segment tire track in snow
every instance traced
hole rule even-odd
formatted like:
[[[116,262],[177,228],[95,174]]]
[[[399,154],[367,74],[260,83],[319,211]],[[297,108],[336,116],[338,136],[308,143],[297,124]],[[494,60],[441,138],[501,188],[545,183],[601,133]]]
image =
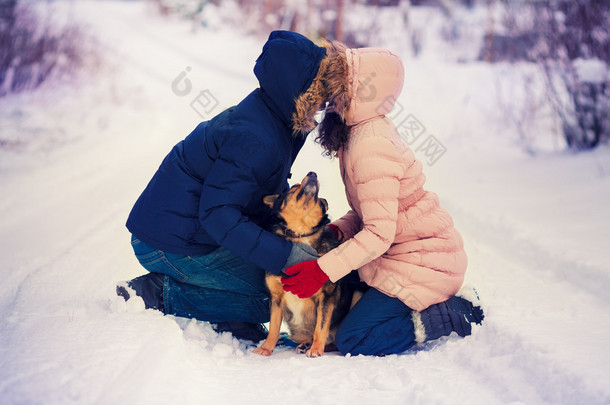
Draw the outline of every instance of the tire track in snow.
[[[102,229],[122,212],[123,214],[123,208],[117,208],[108,212],[103,216],[94,221],[87,222],[87,226],[83,228],[79,228],[79,231],[73,234],[72,238],[70,242],[64,242],[62,247],[52,257],[45,259],[42,263],[38,263],[35,267],[19,272],[23,276],[16,284],[16,288],[14,292],[5,294],[0,305],[4,313],[10,315],[22,312],[18,306],[23,303],[28,303],[28,307],[31,311],[31,305],[27,299],[27,294],[35,294],[37,289],[32,287],[32,285],[40,284],[39,277],[42,272],[50,269],[57,268],[56,264],[68,257],[74,252],[78,250],[78,244],[71,241],[82,241],[91,238],[93,233],[97,230]],[[55,273],[55,277],[61,278],[65,274]],[[67,268],[66,272],[73,273],[73,268]],[[5,322],[6,318],[2,318],[2,324],[6,326]],[[11,328],[2,328],[6,331]],[[46,303],[40,303],[44,306]]]
[[[105,21],[112,20],[116,31],[121,32],[123,38],[136,44],[147,43],[149,51],[144,52],[148,55],[160,54],[166,57],[171,54],[183,60],[183,65],[196,65],[206,70],[210,70],[233,81],[240,80],[248,83],[252,82],[252,73],[245,74],[243,69],[233,69],[209,59],[198,56],[192,49],[186,49],[178,42],[173,42],[157,33],[153,26],[148,25],[138,22],[138,14],[130,15],[125,7],[99,7],[99,13],[112,13],[112,16],[105,16],[100,20]],[[149,65],[124,51],[118,49],[113,45],[104,41],[100,43],[107,55],[111,55],[117,60],[128,64],[160,83],[165,84],[169,87],[175,75],[175,71],[168,73],[159,71],[157,67]],[[137,37],[136,41],[130,38]],[[138,13],[144,10],[137,10]]]
[[[468,212],[461,208],[445,203],[455,215],[463,218],[460,222],[460,228],[468,231],[478,243],[485,240],[484,245],[494,250],[498,257],[504,258],[520,268],[533,270],[528,274],[534,275],[541,280],[552,283],[561,282],[567,282],[572,286],[577,287],[601,301],[605,301],[607,297],[607,292],[610,288],[610,274],[604,269],[594,266],[588,265],[556,255],[541,247],[533,240],[522,236],[514,230],[504,225],[483,220],[479,215]]]
[[[601,404],[610,403],[610,393],[600,377],[610,359],[605,348],[610,333],[602,328],[590,331],[592,325],[610,324],[610,318],[604,310],[603,292],[608,276],[602,275],[600,285],[595,285],[596,271],[553,256],[503,226],[482,221],[479,217],[451,207],[451,211],[461,217],[460,226],[465,238],[471,241],[474,248],[469,253],[471,272],[476,273],[477,283],[488,318],[475,336],[476,344],[469,346],[469,351],[456,359],[456,367],[463,367],[480,376],[484,384],[490,384],[509,401],[518,399],[527,403],[571,404],[576,403]],[[569,273],[575,267],[589,273],[590,279],[581,280],[577,274]],[[490,372],[481,374],[487,368]]]
[[[577,403],[592,405],[610,404],[610,394],[600,386],[592,386],[586,378],[558,361],[552,352],[539,345],[527,341],[520,335],[499,323],[488,320],[476,335],[474,344],[470,344],[454,341],[460,348],[453,347],[444,353],[453,363],[454,369],[461,369],[474,376],[478,385],[492,389],[504,403],[514,402],[531,404],[570,405]]]

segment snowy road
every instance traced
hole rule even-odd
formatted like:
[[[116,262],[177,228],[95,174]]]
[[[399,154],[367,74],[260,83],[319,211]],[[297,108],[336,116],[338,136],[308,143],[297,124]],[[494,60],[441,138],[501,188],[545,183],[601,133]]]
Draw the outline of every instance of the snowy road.
[[[114,296],[115,282],[143,274],[131,251],[124,223],[131,206],[170,147],[189,133],[203,117],[190,106],[200,91],[208,89],[218,103],[208,114],[213,115],[244,97],[257,84],[251,70],[265,39],[245,38],[231,32],[192,32],[188,24],[162,20],[147,13],[141,2],[74,2],[75,19],[88,22],[104,44],[106,64],[78,89],[50,89],[0,100],[0,130],[3,136],[26,139],[27,145],[12,151],[0,150],[0,270],[3,276],[0,293],[0,404],[55,404],[268,403],[274,401],[295,403],[480,404],[608,404],[610,397],[606,374],[610,371],[610,312],[606,292],[610,287],[610,220],[606,210],[610,195],[610,148],[576,156],[558,152],[532,158],[522,153],[508,135],[500,133],[488,89],[492,69],[481,65],[452,65],[427,58],[406,62],[406,83],[400,103],[443,142],[448,151],[435,165],[425,167],[429,189],[437,192],[464,236],[469,256],[468,281],[476,285],[485,303],[487,321],[465,340],[451,337],[409,354],[380,358],[328,356],[314,361],[285,350],[268,359],[256,356],[229,335],[216,335],[206,323],[162,316]],[[336,163],[321,157],[317,146],[309,142],[294,165],[294,179],[314,169],[322,180],[321,193],[330,201],[332,217],[341,216],[347,208]],[[172,90],[172,82],[184,71],[193,89],[181,97]]]

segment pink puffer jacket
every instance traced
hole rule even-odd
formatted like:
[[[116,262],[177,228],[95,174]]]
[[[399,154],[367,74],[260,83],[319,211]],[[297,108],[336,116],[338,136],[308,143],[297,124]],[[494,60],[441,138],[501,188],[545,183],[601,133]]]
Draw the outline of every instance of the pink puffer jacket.
[[[346,122],[354,126],[347,145],[339,152],[340,167],[351,211],[334,223],[344,233],[344,243],[318,260],[320,266],[334,282],[357,268],[363,281],[390,296],[397,297],[413,310],[422,310],[455,294],[461,287],[467,265],[462,239],[447,211],[440,207],[437,195],[423,189],[425,178],[422,172],[422,165],[408,146],[402,142],[394,124],[385,115],[393,108],[394,102],[402,90],[404,72],[400,59],[389,51],[370,48],[347,50],[350,73],[350,84],[353,96]]]

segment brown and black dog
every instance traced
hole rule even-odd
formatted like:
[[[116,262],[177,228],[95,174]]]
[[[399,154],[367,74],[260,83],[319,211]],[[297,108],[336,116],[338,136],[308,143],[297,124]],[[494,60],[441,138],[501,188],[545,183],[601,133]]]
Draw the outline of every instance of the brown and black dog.
[[[327,282],[310,298],[302,299],[283,289],[280,276],[267,273],[266,281],[271,297],[271,316],[268,336],[264,343],[253,352],[267,357],[271,355],[279,339],[282,319],[289,325],[291,340],[301,345],[312,344],[306,353],[308,357],[322,356],[326,347],[333,344],[336,330],[352,304],[353,289],[346,287],[341,281],[337,283]],[[273,219],[267,229],[293,242],[299,242],[312,246],[320,256],[337,247],[339,243],[332,231],[326,226],[329,222],[326,212],[328,208],[326,200],[318,197],[319,185],[316,173],[310,172],[301,183],[293,186],[281,195],[272,195],[264,197],[264,201],[272,210]]]

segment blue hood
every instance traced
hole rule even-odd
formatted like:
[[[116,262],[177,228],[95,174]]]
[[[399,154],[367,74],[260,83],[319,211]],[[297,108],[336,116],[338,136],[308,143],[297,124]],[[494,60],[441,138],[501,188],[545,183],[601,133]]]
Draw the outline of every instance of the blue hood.
[[[308,89],[318,72],[320,63],[326,54],[326,50],[318,46],[302,35],[288,31],[273,31],[264,46],[261,54],[256,61],[254,72],[259,82],[264,101],[274,113],[278,115],[281,120],[288,124],[291,122],[291,117],[295,109],[295,99]]]

